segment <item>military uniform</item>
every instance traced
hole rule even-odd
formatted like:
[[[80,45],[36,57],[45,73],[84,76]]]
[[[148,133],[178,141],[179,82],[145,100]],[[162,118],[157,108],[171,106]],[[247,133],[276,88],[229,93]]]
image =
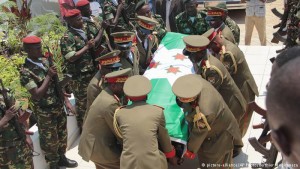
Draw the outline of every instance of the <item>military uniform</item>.
[[[37,119],[37,123],[39,130],[39,136],[41,149],[44,151],[46,160],[49,164],[51,169],[51,167],[55,168],[61,156],[65,154],[67,145],[66,113],[63,111],[61,102],[55,92],[55,88],[54,83],[50,83],[49,87],[45,96],[39,100],[32,100],[36,109],[35,108],[34,114]],[[27,58],[20,73],[20,79],[21,85],[25,87],[28,90],[30,90],[40,86],[47,74],[48,68],[48,64],[46,60],[43,60],[42,65],[43,63],[44,68],[38,66],[32,62]]]
[[[218,59],[213,56],[209,54],[202,59],[199,64],[194,64],[194,69],[198,71],[195,72],[200,75],[214,86],[218,91],[221,95],[227,105],[237,121],[238,125],[240,122],[246,111],[247,103],[244,98],[239,89],[236,85],[229,73],[224,66]],[[209,43],[209,41],[206,42],[200,38],[202,37],[198,35],[193,35],[191,36],[187,36],[182,39],[186,45],[186,50],[189,50],[192,45],[194,50],[188,52],[195,52],[195,48],[199,46],[199,50],[206,50],[206,47]],[[234,146],[236,147],[236,151],[239,151],[243,145],[242,140],[234,140]],[[210,34],[214,33],[215,37],[217,33],[212,29],[211,29],[206,33]],[[239,129],[242,131],[242,128]],[[202,36],[205,36],[206,32],[205,34]]]
[[[93,57],[90,51],[94,49],[91,49],[85,53],[78,59],[72,63],[70,60],[77,52],[85,46],[87,42],[89,37],[95,37],[98,33],[96,27],[92,27],[92,23],[89,28],[82,30],[77,30],[69,26],[67,31],[62,39],[60,44],[61,48],[62,55],[64,56],[64,63],[66,67],[65,71],[69,74],[72,74],[72,81],[73,79],[72,85],[73,91],[76,99],[77,115],[77,122],[79,127],[82,127],[82,125],[85,114],[87,100],[86,99],[87,88],[90,81],[97,72],[97,66],[94,61],[94,55]],[[74,14],[68,17],[75,17],[80,14],[80,10],[79,13]]]
[[[233,33],[236,44],[238,45],[240,41],[240,29],[236,22],[228,16],[227,16],[225,21],[224,22],[227,27],[228,25],[228,27],[231,31]]]
[[[154,52],[157,50],[159,43],[158,45],[158,40],[156,36],[156,35],[153,34],[153,32],[155,28],[158,23],[154,20],[150,18],[142,16],[138,16],[138,24],[139,26],[137,31],[143,32],[144,31],[148,32],[150,34],[145,34],[145,39],[141,39],[141,37],[139,37],[139,33],[136,34],[136,40],[135,38],[136,45],[140,54],[139,62],[140,70],[140,74],[143,74],[149,65],[153,57]]]
[[[239,140],[241,139],[240,133],[238,129],[238,125],[232,113],[227,106],[220,95],[209,82],[203,79],[198,75],[190,74],[178,78],[173,84],[172,89],[179,101],[183,103],[182,106],[185,112],[188,112],[185,117],[189,125],[189,138],[187,144],[187,151],[184,155],[188,158],[193,159],[198,152],[199,161],[201,168],[233,168],[222,164],[228,164],[226,165],[232,164],[232,157],[233,141],[234,139]],[[209,165],[211,164],[217,165],[214,167]]]
[[[25,135],[25,130],[24,126],[20,123],[21,128],[23,132],[19,134],[16,130],[17,129],[12,119],[2,128],[0,128],[0,168],[3,169],[17,168],[18,169],[33,169],[32,153],[30,148],[28,144],[26,144]],[[1,97],[3,96],[0,96],[0,113],[1,121],[2,117],[4,117],[6,109],[4,102],[2,102]]]
[[[96,99],[92,104],[85,122],[83,128],[83,133],[81,134],[79,146],[79,155],[86,161],[90,160],[94,162],[98,169],[116,169],[120,168],[120,163],[121,147],[118,142],[117,138],[114,134],[113,122],[113,118],[115,110],[122,105],[119,98],[107,87],[105,87]],[[111,83],[110,79],[116,82],[125,82],[126,78],[123,77],[128,77],[131,73],[131,69],[129,68],[107,74],[105,77],[107,84]]]
[[[166,34],[167,33],[166,26],[161,16],[157,14],[155,14],[151,17],[153,17],[153,19],[155,19],[158,23],[154,29],[154,33],[157,37],[159,42],[157,43],[160,43]]]
[[[115,43],[117,48],[121,51],[120,56],[120,63],[122,64],[122,68],[132,68],[133,73],[134,75],[138,75],[140,71],[139,64],[140,55],[139,51],[136,46],[137,45],[133,42],[134,40],[134,33],[132,32],[117,32],[110,35],[113,37],[114,37],[114,43]]]
[[[105,72],[105,73],[109,73],[111,70],[112,71],[117,70],[120,68],[121,64],[119,63],[120,59],[120,57],[118,56],[120,53],[120,51],[116,50],[115,51],[108,53],[96,59],[99,63],[100,69],[95,75],[90,82],[87,88],[87,107],[84,120],[86,117],[90,107],[95,99],[100,93],[104,87],[103,78],[105,75],[104,73],[104,71],[103,70],[101,75],[101,69],[105,69],[105,70],[109,69],[110,71],[108,72]]]
[[[205,19],[209,22],[222,19],[222,16],[223,18],[225,14],[223,13],[227,12],[227,8],[225,11],[224,7],[222,8],[218,6],[224,6],[224,4],[226,9],[226,3],[225,5],[222,1],[221,3],[219,3],[215,6],[211,6],[207,7],[207,17]],[[230,41],[235,44],[237,44],[237,43],[233,34],[233,33],[229,27],[224,23],[226,21],[222,21],[224,22],[217,28],[215,28],[215,32],[216,31],[221,34],[224,38]]]
[[[201,10],[200,12],[197,12],[197,14],[194,18],[194,19],[189,18],[189,17],[187,14],[187,12],[183,12],[177,15],[175,19],[176,21],[176,26],[179,33],[187,34],[192,35],[200,35],[204,33],[209,29],[209,25],[207,23],[205,19],[205,12],[204,14]]]
[[[132,169],[136,168],[143,169],[153,169],[153,167],[160,169],[168,169],[166,158],[171,158],[175,156],[175,151],[171,144],[171,142],[166,128],[165,127],[165,119],[163,111],[163,108],[156,106],[147,104],[146,101],[147,95],[150,91],[152,87],[150,82],[147,78],[140,75],[136,75],[127,80],[124,85],[124,92],[126,95],[133,103],[128,106],[119,108],[115,113],[114,122],[115,131],[123,138],[123,149],[120,162],[121,169]],[[160,151],[158,147],[162,150],[165,154]]]
[[[224,65],[231,75],[237,86],[240,90],[244,97],[247,103],[251,102],[255,100],[255,95],[258,96],[258,89],[254,79],[251,73],[244,55],[242,51],[234,44],[224,39],[223,42],[224,46],[222,48],[221,53],[217,56],[216,54],[216,56]],[[250,114],[245,114],[243,118],[241,120],[241,128],[243,128],[242,135],[243,136],[245,135],[248,127],[251,120],[252,114],[252,112],[248,113]]]

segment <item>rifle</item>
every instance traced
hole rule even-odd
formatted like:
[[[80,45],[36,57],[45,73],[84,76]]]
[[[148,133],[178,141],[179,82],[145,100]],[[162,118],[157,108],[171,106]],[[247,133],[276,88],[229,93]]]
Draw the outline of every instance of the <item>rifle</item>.
[[[259,165],[253,165],[252,168],[257,168],[254,166],[259,166],[259,168],[270,169],[275,167],[276,160],[278,152],[275,146],[271,142],[271,146],[270,149],[267,149],[266,147],[266,143],[271,141],[270,134],[269,133],[270,129],[267,121],[266,119],[264,123],[257,125],[253,125],[253,127],[254,129],[259,128],[263,128],[263,130],[259,138],[260,139],[257,139],[254,137],[249,138],[248,140],[251,145],[257,152],[261,153],[266,160],[266,162]],[[247,111],[254,111],[261,115],[264,119],[268,118],[267,117],[267,113],[266,110],[265,110],[260,107],[254,102],[250,102],[248,105],[248,107]]]
[[[271,9],[272,13],[279,18],[282,18],[283,16],[283,14],[279,12],[276,8],[272,8],[274,9]]]
[[[13,103],[11,99],[9,99],[8,92],[9,92],[4,86],[2,79],[0,79],[1,89],[1,93],[3,97],[3,98],[6,108],[7,111],[9,108],[13,106]],[[24,131],[21,127],[19,122],[16,116],[15,116],[11,119],[16,129],[16,131],[20,138],[24,139],[25,137],[25,133]]]
[[[65,96],[64,95],[63,88],[71,81],[72,77],[70,74],[66,74],[64,79],[63,79],[60,83],[59,78],[57,74],[53,77],[55,88],[55,92],[59,99],[62,104],[66,109],[64,98]],[[46,46],[46,48],[49,54],[48,60],[49,64],[50,67],[54,65],[52,56],[51,55],[50,50],[48,46]],[[67,116],[70,116],[70,114],[68,110],[66,108],[67,112]]]

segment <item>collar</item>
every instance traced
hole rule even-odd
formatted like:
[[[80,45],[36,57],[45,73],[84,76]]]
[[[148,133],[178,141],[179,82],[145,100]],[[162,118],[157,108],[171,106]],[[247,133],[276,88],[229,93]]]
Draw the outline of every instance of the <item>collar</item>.
[[[35,62],[29,58],[27,56],[26,60],[27,60],[33,64],[41,68],[46,71],[47,69],[43,64],[42,62]]]
[[[84,30],[82,29],[78,29],[70,26],[71,30],[72,29],[77,33],[85,40],[87,40],[87,36]]]

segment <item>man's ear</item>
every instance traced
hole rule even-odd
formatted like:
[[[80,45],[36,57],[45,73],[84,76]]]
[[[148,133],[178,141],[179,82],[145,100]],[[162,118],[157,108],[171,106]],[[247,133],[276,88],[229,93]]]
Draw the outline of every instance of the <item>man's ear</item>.
[[[282,125],[279,129],[275,130],[272,131],[271,134],[273,140],[279,149],[279,151],[283,153],[285,156],[289,156],[291,153],[291,148],[290,144],[292,140],[291,139],[289,135],[288,129],[287,131]]]

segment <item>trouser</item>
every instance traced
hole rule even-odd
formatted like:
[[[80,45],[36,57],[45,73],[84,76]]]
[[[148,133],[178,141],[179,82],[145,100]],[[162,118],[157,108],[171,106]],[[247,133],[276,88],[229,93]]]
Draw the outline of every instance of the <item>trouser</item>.
[[[120,169],[120,163],[119,162],[115,163],[110,163],[102,164],[94,162],[96,167],[96,169]]]
[[[15,140],[4,145],[0,145],[0,168],[3,169],[9,169],[13,168],[20,169],[33,169],[33,165],[32,152],[29,147],[30,146],[25,143],[25,139],[23,140]]]
[[[76,109],[77,113],[76,117],[78,126],[80,128],[82,128],[86,110],[87,98],[87,90],[89,83],[93,77],[94,75],[94,73],[90,72],[92,73],[87,73],[83,75],[79,75],[77,79],[73,81],[73,89],[76,100]]]
[[[48,108],[37,108],[37,112],[36,113],[38,129],[39,133],[40,145],[41,149],[44,151],[46,161],[49,163],[50,167],[52,166],[56,166],[60,158],[60,156],[64,155],[66,153],[67,141],[67,127],[66,129],[67,118],[66,114],[63,110],[61,105],[57,105],[59,106],[52,106]]]
[[[260,17],[256,16],[246,16],[245,21],[245,45],[250,45],[251,43],[251,39],[254,26],[256,27],[259,37],[260,42],[262,46],[266,46],[266,20],[265,16]]]

